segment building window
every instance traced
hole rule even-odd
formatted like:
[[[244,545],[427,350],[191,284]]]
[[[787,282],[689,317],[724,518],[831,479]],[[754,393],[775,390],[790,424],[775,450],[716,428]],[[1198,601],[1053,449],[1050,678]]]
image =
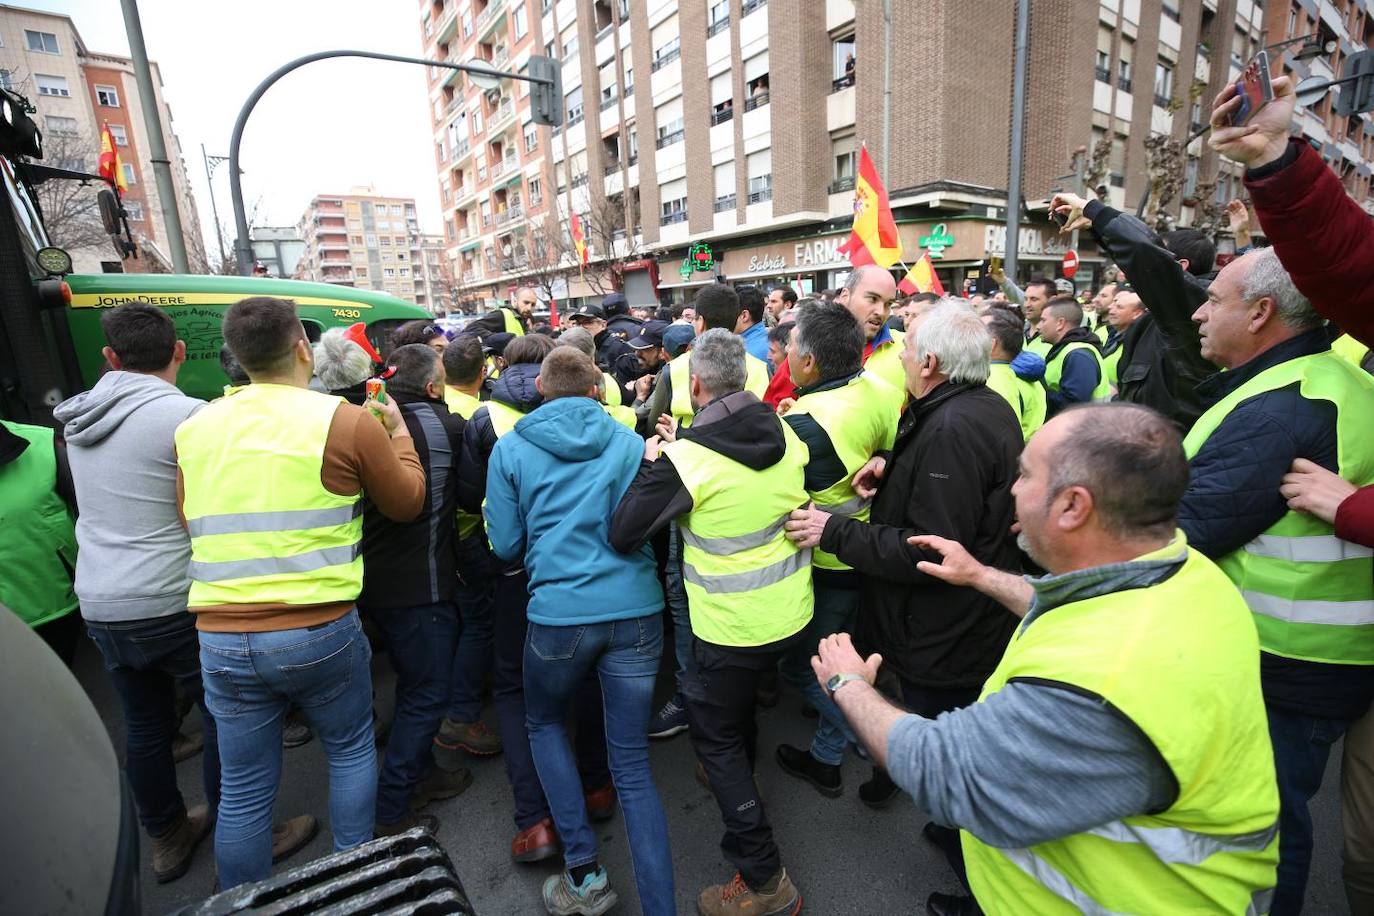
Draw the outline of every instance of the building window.
[[[383,268],[383,276],[386,278],[395,278],[395,268]]]
[[[120,107],[120,102],[118,92],[115,87],[96,84],[95,89],[98,104],[102,106],[116,108]]]
[[[670,62],[679,58],[680,54],[680,38],[675,37],[654,51],[654,61],[651,69],[655,72]]]
[[[466,38],[471,36],[473,29],[473,21],[470,13],[464,13],[461,18],[461,24],[463,36]]]
[[[526,7],[524,3],[520,2],[516,7],[513,17],[514,38],[518,40],[522,39],[528,33],[528,16]]]
[[[365,235],[365,243],[367,248],[377,248],[378,244],[377,235],[369,233]]]
[[[721,2],[714,3],[710,9],[708,30],[707,35],[711,37],[727,29],[729,25],[729,5],[728,0],[721,0]]]
[[[684,123],[683,118],[679,117],[669,122],[658,126],[658,135],[657,148],[661,149],[683,140],[683,129]]]
[[[579,47],[577,34],[575,33],[563,41],[563,56],[564,60],[574,59],[578,53]]]
[[[7,69],[0,69],[0,87],[8,90],[13,88],[12,77],[12,72]]]
[[[79,127],[77,119],[71,117],[53,116],[49,115],[45,117],[46,130],[50,135],[71,137],[79,135]]]
[[[1173,93],[1173,70],[1165,61],[1158,61],[1156,65],[1154,89],[1154,103],[1160,107],[1166,108],[1170,105]]]
[[[1163,16],[1175,22],[1180,22],[1180,14],[1175,2],[1172,0],[1163,0],[1161,7],[1161,11]]]
[[[131,221],[143,221],[142,203],[138,201],[130,200],[125,199],[122,203],[128,219]]]
[[[35,80],[39,94],[48,96],[69,97],[70,91],[66,77],[42,74],[35,74]]]
[[[536,177],[531,177],[528,181],[529,202],[531,206],[536,206],[542,202],[542,183],[540,179]]]
[[[1120,90],[1127,92],[1132,92],[1131,65],[1131,61],[1123,59],[1118,61],[1118,86]]]
[[[390,214],[393,216],[403,216],[403,208],[399,205],[390,205]]]
[[[387,236],[383,236],[379,239],[381,247],[389,247],[392,245],[392,241],[391,237]]]
[[[122,163],[122,169],[126,185],[132,186],[138,183],[135,168],[131,163]]]
[[[25,30],[25,37],[28,50],[34,52],[52,54],[60,54],[57,36],[53,33],[31,30]]]
[[[1105,83],[1110,83],[1110,55],[1108,50],[1097,50],[1095,73],[1096,80]]]
[[[565,123],[568,128],[582,122],[584,114],[582,87],[579,86],[566,95],[566,107],[567,115]]]

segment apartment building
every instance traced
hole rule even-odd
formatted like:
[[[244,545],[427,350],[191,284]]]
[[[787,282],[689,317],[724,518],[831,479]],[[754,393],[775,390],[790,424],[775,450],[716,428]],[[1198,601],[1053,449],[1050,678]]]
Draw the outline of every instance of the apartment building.
[[[732,281],[788,282],[805,291],[840,285],[849,268],[838,248],[849,235],[858,151],[866,144],[885,180],[908,258],[929,251],[948,289],[1004,250],[1015,5],[1004,0],[927,0],[895,17],[887,47],[881,4],[832,0],[427,0],[420,6],[425,53],[435,59],[484,61],[520,72],[534,53],[561,59],[566,121],[558,130],[534,126],[523,83],[484,90],[454,71],[431,71],[430,96],[446,238],[463,301],[504,298],[515,284],[538,280],[569,302],[603,293],[571,268],[568,215],[579,214],[595,261],[612,259],[631,302],[681,301],[718,275]],[[1183,142],[1207,119],[1211,100],[1257,49],[1280,38],[1272,22],[1278,0],[1032,0],[1023,193],[1030,209],[1017,234],[1022,276],[1057,273],[1068,243],[1043,215],[1049,194],[1099,170],[1110,202],[1133,210],[1150,181],[1145,139],[1159,133]],[[1182,189],[1168,208],[1183,223],[1240,193],[1239,173],[1196,140],[1188,144]],[[1302,12],[1294,32],[1325,22],[1351,48],[1364,24],[1365,0],[1292,0]],[[1361,138],[1343,124],[1326,129],[1333,163],[1361,153]],[[1080,283],[1092,282],[1103,260],[1086,233],[1079,236]],[[1360,157],[1348,181],[1353,193],[1368,193]],[[555,285],[544,279],[552,264],[565,274]],[[1288,61],[1298,73],[1322,61]],[[890,65],[892,93],[883,91]]]
[[[45,163],[91,174],[97,169],[102,125],[108,124],[120,153],[127,190],[122,197],[140,257],[120,261],[112,244],[90,227],[100,225],[94,203],[96,188],[90,188],[91,206],[78,214],[65,206],[67,227],[55,227],[59,245],[65,237],[85,243],[69,245],[77,272],[170,272],[171,266],[161,200],[154,176],[145,118],[130,58],[89,50],[70,16],[0,4],[0,84],[28,98],[37,108],[36,120],[44,134]],[[177,202],[192,272],[208,270],[199,220],[172,114],[163,96],[161,74],[155,62],[151,64],[155,94],[170,159]],[[45,196],[40,188],[40,205]]]
[[[295,278],[383,291],[421,306],[429,304],[433,295],[425,266],[426,237],[419,230],[414,198],[385,197],[369,186],[359,186],[344,195],[319,195],[311,200],[297,226],[297,234],[306,247],[295,269]]]

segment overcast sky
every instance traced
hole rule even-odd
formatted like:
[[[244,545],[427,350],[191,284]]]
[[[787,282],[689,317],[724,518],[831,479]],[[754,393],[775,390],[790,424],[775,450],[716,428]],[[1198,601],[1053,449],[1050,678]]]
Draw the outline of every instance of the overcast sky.
[[[294,225],[312,196],[321,193],[346,193],[354,185],[373,184],[381,194],[415,198],[422,228],[433,233],[442,229],[429,121],[425,70],[419,66],[355,59],[314,62],[282,79],[260,100],[249,121],[241,147],[244,192],[250,211],[259,198],[258,224]],[[422,56],[419,3],[411,0],[240,0],[226,4],[163,0],[138,0],[149,58],[158,62],[201,215],[207,250],[216,249],[200,144],[212,155],[226,155],[238,108],[261,79],[291,59],[321,50],[352,49]],[[119,0],[14,0],[15,4],[70,14],[89,49],[128,55],[128,43]],[[232,229],[227,162],[215,172],[215,192],[222,225]]]

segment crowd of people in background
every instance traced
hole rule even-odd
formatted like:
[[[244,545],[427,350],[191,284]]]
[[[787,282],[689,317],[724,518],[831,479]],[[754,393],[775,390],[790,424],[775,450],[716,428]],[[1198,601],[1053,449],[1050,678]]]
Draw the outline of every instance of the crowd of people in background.
[[[695,905],[704,916],[798,914],[809,875],[793,873],[754,775],[768,761],[827,800],[843,795],[842,762],[853,752],[872,765],[856,796],[877,811],[908,795],[967,894],[929,896],[928,913],[1151,912],[1299,913],[1314,845],[1308,804],[1322,784],[1331,747],[1344,735],[1342,791],[1346,891],[1354,913],[1374,908],[1374,359],[1374,228],[1309,145],[1289,137],[1294,89],[1280,77],[1275,99],[1242,128],[1227,127],[1230,90],[1217,99],[1211,145],[1243,165],[1263,242],[1217,267],[1213,241],[1193,229],[1157,233],[1132,215],[1064,191],[1049,204],[1116,264],[1117,279],[1079,297],[1067,280],[994,278],[993,295],[900,297],[889,270],[858,266],[836,291],[706,284],[686,306],[634,309],[619,292],[575,310],[560,331],[532,323],[539,297],[527,287],[453,336],[430,320],[401,325],[379,354],[356,329],[332,329],[311,345],[291,302],[259,296],[234,304],[223,319],[225,395],[207,405],[174,387],[186,350],[162,309],[130,302],[102,315],[109,370],[95,387],[56,408],[59,430],[0,425],[0,477],[8,574],[1,599],[69,660],[84,623],[118,692],[127,726],[126,768],[158,882],[177,879],[212,828],[219,888],[260,880],[317,831],[310,813],[273,824],[284,740],[293,722],[325,748],[334,849],[438,823],[432,803],[461,796],[474,780],[453,753],[504,757],[518,863],[563,857],[541,892],[550,914],[603,914],[618,901],[591,825],[623,813],[641,911],[676,913],[676,881],[702,883]],[[676,873],[648,744],[683,734],[720,811],[727,880]],[[776,704],[780,681],[799,693],[815,721],[809,746],[759,747],[758,707]],[[191,705],[200,707],[205,804],[187,808],[174,763],[189,752],[179,724]],[[390,716],[374,711],[373,651],[385,651],[396,680]],[[665,652],[672,696],[653,703]],[[497,729],[482,720],[488,686]]]

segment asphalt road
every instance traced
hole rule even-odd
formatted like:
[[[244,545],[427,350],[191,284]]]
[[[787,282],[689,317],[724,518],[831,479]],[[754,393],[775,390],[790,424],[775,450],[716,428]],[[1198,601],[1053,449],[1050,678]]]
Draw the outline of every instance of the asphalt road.
[[[785,688],[778,707],[761,711],[759,780],[787,869],[802,891],[806,914],[920,913],[930,892],[956,892],[958,885],[938,852],[919,837],[926,816],[907,801],[877,813],[859,803],[856,788],[868,775],[868,764],[852,757],[844,764],[845,795],[833,800],[781,772],[772,758],[773,748],[782,740],[805,746],[814,721],[801,717],[799,699]],[[459,761],[474,771],[474,785],[461,797],[432,804],[427,810],[440,818],[440,836],[480,916],[512,916],[543,913],[538,888],[561,864],[557,859],[531,865],[512,863],[508,845],[515,831],[504,766],[498,758]],[[696,895],[704,885],[726,881],[732,873],[719,852],[720,818],[713,799],[693,778],[694,760],[687,737],[682,735],[651,746],[652,768],[668,815],[679,912],[694,913]],[[285,870],[330,852],[327,818],[327,766],[318,740],[285,752],[283,779],[276,806],[278,819],[311,812],[321,821],[321,831],[306,848],[276,868]],[[1317,841],[1307,899],[1308,914],[1347,913],[1340,881],[1340,838],[1337,747],[1322,790],[1312,805]],[[173,884],[159,885],[152,880],[149,849],[145,836],[141,849],[145,913],[167,913],[212,894],[214,880],[213,849],[209,839],[198,848],[191,871]],[[598,829],[602,860],[622,900],[613,913],[639,913],[622,819],[618,816]],[[118,702],[93,646],[83,640],[76,670],[108,727],[122,758],[123,724]],[[198,756],[179,765],[178,780],[189,805],[202,801]],[[379,662],[375,679],[380,712],[390,718],[390,680],[385,661]],[[198,713],[187,719],[187,730],[199,728]],[[669,689],[667,675],[660,677],[660,690]]]

